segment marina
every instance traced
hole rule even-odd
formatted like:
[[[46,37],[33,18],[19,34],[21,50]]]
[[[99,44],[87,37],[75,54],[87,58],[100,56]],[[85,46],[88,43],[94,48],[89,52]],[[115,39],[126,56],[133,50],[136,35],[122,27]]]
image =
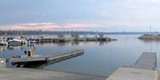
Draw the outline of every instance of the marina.
[[[159,21],[160,17],[160,0],[0,0],[0,68],[0,80],[160,80],[160,25]]]
[[[35,59],[33,55],[33,58],[28,57],[29,59],[24,59],[26,58],[22,56],[23,59],[25,64],[21,64],[21,66],[17,66],[15,67],[25,68],[29,68],[40,69],[51,70],[61,72],[68,72],[86,74],[98,76],[103,76],[103,80],[108,79],[106,78],[112,74],[112,73],[120,68],[120,71],[124,69],[123,65],[124,66],[129,66],[124,68],[126,69],[130,71],[130,68],[134,68],[137,62],[146,61],[146,60],[141,59],[141,54],[137,52],[147,51],[143,53],[145,53],[151,49],[150,44],[147,44],[148,46],[144,47],[142,46],[139,48],[135,47],[138,45],[136,44],[140,44],[138,46],[146,44],[142,42],[143,41],[137,39],[138,35],[134,36],[136,37],[131,37],[118,35],[114,36],[111,36],[109,37],[118,38],[118,39],[119,40],[108,43],[104,42],[105,43],[93,42],[80,42],[76,43],[72,42],[64,43],[52,43],[38,44],[34,44],[35,50],[34,55],[43,55],[43,57],[54,56],[61,55],[65,53],[73,51],[79,48],[84,49],[84,54],[76,57],[75,55],[75,58],[66,58],[59,61],[54,62],[50,61],[46,63],[46,61],[42,61],[34,62],[34,58],[36,61],[36,57]],[[24,55],[24,51],[30,51],[31,48],[33,48],[33,46],[26,46],[18,48],[18,46],[13,46],[13,48],[12,50],[8,49],[8,46],[3,52],[2,50],[0,55],[4,58],[9,59],[11,59],[7,61],[11,61],[13,55]],[[124,48],[125,46],[125,51],[128,46],[129,46],[133,47],[129,49],[129,53],[127,49],[127,52],[122,52],[121,53],[120,47],[117,47],[117,45],[123,45]],[[153,62],[156,60],[150,59],[153,58],[155,59],[156,55],[148,54],[153,57],[146,57],[146,59],[151,60],[153,60],[154,61],[150,61]],[[157,44],[157,42],[153,42],[152,44],[152,51],[158,50],[158,47],[155,48],[155,46],[153,44]],[[8,64],[11,62],[7,63],[6,67],[12,68],[12,64]],[[130,43],[130,41],[133,41],[137,43],[133,45],[133,44]],[[114,55],[117,55],[117,51],[121,55],[117,57]],[[108,53],[108,50],[112,50],[113,46],[114,47],[113,51],[109,51]],[[26,60],[31,60],[33,59],[33,61],[26,62],[28,61]],[[142,64],[145,65],[152,65],[148,63],[149,64]],[[159,65],[158,60],[156,65]],[[142,68],[137,68],[135,69],[138,70]],[[43,58],[43,60],[48,60],[45,58]],[[16,59],[19,61],[20,59],[21,58]],[[102,68],[96,68],[100,66]],[[15,63],[19,63],[17,62],[12,62]],[[124,58],[126,59],[128,60],[124,60]],[[158,69],[160,68],[156,66]],[[129,58],[129,59],[127,58],[128,56]],[[112,62],[112,63],[110,62],[111,60]],[[112,65],[115,64],[117,65]],[[6,58],[5,56],[6,54]]]

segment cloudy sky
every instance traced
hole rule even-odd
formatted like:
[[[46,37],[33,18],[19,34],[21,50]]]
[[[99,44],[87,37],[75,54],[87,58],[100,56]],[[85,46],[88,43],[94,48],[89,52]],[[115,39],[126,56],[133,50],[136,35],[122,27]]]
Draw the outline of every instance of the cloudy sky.
[[[89,30],[94,31],[104,31],[108,32],[125,31],[149,31],[149,26],[152,26],[152,31],[160,31],[160,0],[0,0],[0,30],[41,30],[76,30],[85,31]]]

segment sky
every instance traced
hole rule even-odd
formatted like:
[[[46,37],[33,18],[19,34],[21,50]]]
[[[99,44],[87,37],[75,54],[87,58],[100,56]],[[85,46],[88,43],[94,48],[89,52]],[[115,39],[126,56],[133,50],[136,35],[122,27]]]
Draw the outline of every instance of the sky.
[[[131,31],[135,32],[146,31],[159,31],[160,33],[160,0],[0,0],[0,30],[46,30],[53,31],[57,30],[64,31],[95,31],[112,32]],[[151,26],[151,30],[150,28],[149,26]]]

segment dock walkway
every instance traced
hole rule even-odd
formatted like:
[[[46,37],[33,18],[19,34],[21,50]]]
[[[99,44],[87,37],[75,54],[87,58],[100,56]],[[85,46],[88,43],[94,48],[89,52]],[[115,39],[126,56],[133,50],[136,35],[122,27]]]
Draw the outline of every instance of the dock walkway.
[[[152,52],[144,52],[136,62],[134,65],[134,66],[128,68],[124,67],[117,68],[119,69],[117,70],[106,79],[107,80],[158,80],[158,76],[157,65],[156,53]]]
[[[0,80],[105,80],[105,77],[92,75],[88,75],[76,73],[62,72],[56,71],[42,70],[34,69],[18,68],[0,68]]]
[[[134,65],[133,67],[136,68],[141,69],[154,70],[157,68],[157,62],[156,57],[156,53],[150,52],[144,52],[137,61]]]

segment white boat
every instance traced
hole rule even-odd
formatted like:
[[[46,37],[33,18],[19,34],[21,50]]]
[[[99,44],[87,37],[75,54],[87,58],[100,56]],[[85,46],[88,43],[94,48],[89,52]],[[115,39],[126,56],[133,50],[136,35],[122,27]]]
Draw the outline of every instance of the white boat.
[[[33,39],[28,39],[28,42],[31,43],[37,43],[37,41]]]
[[[11,45],[15,46],[22,45],[22,41],[18,39],[10,39],[12,40],[8,40],[8,44]]]
[[[7,43],[5,39],[0,39],[0,44],[1,46],[6,45],[8,45],[8,41]]]
[[[26,39],[22,38],[9,38],[8,43],[8,44],[12,46],[13,44],[13,46],[17,46],[21,45],[28,44],[28,41]]]
[[[20,45],[27,44],[29,42],[27,40],[23,39],[10,39],[12,40],[8,40],[8,44],[11,45]]]
[[[22,44],[28,44],[28,41],[25,39],[20,39]]]

